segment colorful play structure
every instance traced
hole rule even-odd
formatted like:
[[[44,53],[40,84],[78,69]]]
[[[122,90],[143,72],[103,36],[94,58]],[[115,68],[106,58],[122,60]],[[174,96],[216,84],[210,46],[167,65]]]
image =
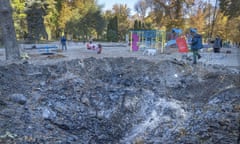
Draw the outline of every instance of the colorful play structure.
[[[136,51],[147,48],[148,49],[152,48],[155,49],[160,49],[160,50],[162,54],[165,46],[166,40],[166,33],[165,31],[157,30],[131,30],[129,36],[130,34],[129,41],[130,47],[130,51]]]
[[[167,35],[166,31],[156,30],[136,30],[130,31],[129,38],[130,42],[129,40],[130,51],[135,51],[149,49],[155,49],[159,50],[160,53],[164,53],[164,49],[173,47],[174,48],[178,48],[178,52],[183,53],[185,53],[189,51],[189,41],[191,41],[191,37],[183,35],[182,30],[178,28],[172,28],[170,33],[168,33],[169,35]]]

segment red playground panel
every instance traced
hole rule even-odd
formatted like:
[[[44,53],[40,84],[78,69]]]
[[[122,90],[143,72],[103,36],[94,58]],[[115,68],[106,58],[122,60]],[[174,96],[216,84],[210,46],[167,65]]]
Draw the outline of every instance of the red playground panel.
[[[176,40],[176,41],[178,48],[179,52],[188,52],[188,48],[186,40],[184,37],[178,37]]]

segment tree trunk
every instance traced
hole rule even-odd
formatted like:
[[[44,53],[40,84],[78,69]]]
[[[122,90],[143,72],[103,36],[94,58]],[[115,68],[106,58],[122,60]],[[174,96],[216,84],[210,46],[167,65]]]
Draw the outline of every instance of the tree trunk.
[[[16,34],[12,17],[12,8],[11,8],[9,0],[0,0],[0,25],[2,29],[3,40],[3,44],[5,48],[6,59],[9,60],[16,60],[20,59],[20,52],[16,38]]]

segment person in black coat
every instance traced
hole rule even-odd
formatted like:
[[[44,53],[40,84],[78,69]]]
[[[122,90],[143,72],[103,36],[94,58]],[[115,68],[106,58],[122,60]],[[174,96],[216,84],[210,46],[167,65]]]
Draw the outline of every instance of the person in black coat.
[[[217,35],[214,41],[213,47],[214,53],[220,53],[220,49],[222,46],[222,41],[219,35]]]

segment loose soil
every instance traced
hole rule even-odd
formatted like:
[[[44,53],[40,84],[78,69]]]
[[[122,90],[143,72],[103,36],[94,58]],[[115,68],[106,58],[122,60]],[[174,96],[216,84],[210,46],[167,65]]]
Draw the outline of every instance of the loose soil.
[[[196,66],[190,61],[184,59],[181,54],[174,53],[174,48],[163,54],[159,53],[155,56],[142,55],[142,51],[132,52],[123,44],[105,44],[102,55],[92,51],[86,50],[84,45],[70,43],[67,51],[58,52],[53,55],[41,55],[38,50],[24,50],[31,58],[17,62],[3,61],[4,54],[0,55],[1,59],[0,72],[0,143],[13,143],[24,144],[29,143],[60,144],[137,144],[145,143],[149,144],[170,143],[237,143],[239,136],[240,114],[240,71],[236,61],[227,55],[223,55],[210,59],[206,53],[202,53],[203,57]],[[221,65],[213,61],[218,59],[225,62]]]

